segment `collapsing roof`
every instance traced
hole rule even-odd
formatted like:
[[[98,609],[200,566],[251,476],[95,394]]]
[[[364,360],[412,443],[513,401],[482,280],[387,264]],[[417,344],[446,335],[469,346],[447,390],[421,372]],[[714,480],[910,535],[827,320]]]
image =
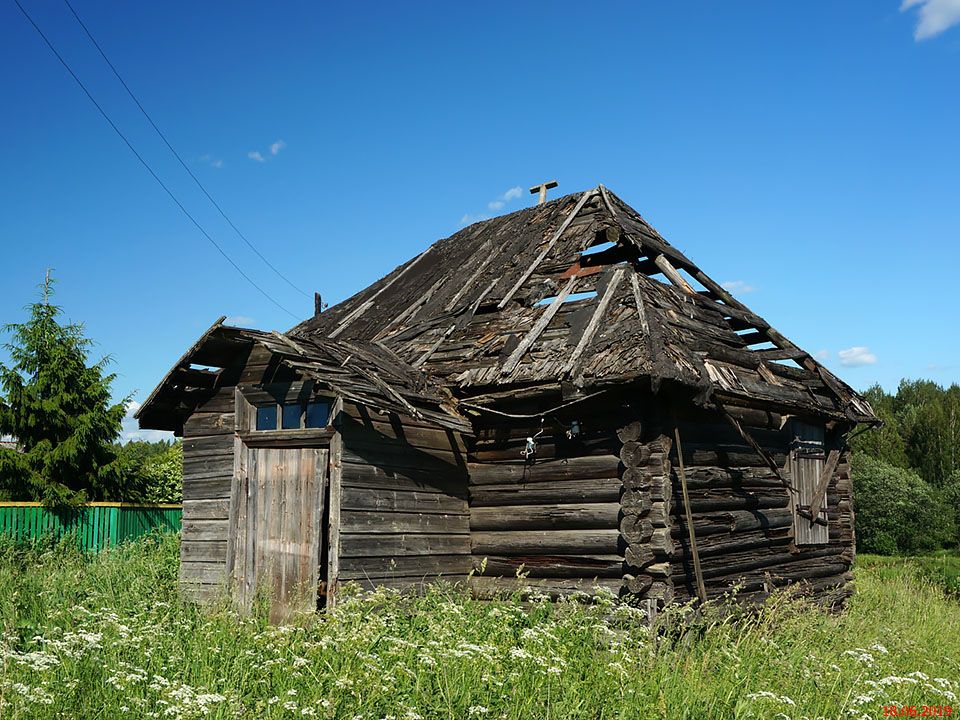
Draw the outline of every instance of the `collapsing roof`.
[[[410,369],[386,348],[371,343],[362,348],[347,342],[326,341],[321,344],[307,339],[294,340],[282,334],[225,326],[221,317],[178,361],[136,414],[142,427],[178,431],[195,407],[211,397],[218,387],[221,374],[242,353],[247,353],[256,344],[270,351],[279,364],[315,382],[317,386],[351,401],[386,411],[421,418],[439,427],[469,432],[471,426],[453,410],[450,395],[427,387],[424,376]]]
[[[673,381],[699,389],[703,400],[711,396],[777,404],[861,422],[876,421],[870,406],[849,387],[712,280],[614,194],[600,187],[470,226],[430,248],[358,294],[290,330],[290,337],[376,342],[389,347],[412,366],[446,381],[461,398],[507,386],[569,381],[583,389],[604,387],[642,378]]]
[[[201,341],[205,347],[240,342],[260,342],[281,355],[289,366],[343,390],[345,396],[384,410],[410,413],[410,404],[441,427],[467,423],[454,412],[457,402],[512,388],[569,383],[586,392],[647,379],[655,388],[665,381],[693,388],[700,402],[729,401],[749,406],[774,407],[859,422],[878,421],[867,402],[813,358],[748,309],[663,238],[631,208],[602,186],[476,224],[438,242],[361,292],[283,334],[223,328]],[[141,425],[153,427],[165,397],[182,404],[183,389],[172,391],[178,377],[190,381],[184,362],[206,364],[201,346],[169,376],[140,411]]]

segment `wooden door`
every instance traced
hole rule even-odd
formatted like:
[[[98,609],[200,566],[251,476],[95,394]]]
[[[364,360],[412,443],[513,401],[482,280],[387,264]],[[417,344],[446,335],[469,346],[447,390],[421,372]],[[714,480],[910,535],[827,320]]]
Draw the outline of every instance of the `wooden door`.
[[[270,593],[270,622],[279,623],[300,612],[316,611],[322,555],[325,551],[323,516],[329,451],[325,448],[249,447],[238,439],[232,492],[228,549],[228,570],[235,602],[241,609],[248,610],[258,592]]]

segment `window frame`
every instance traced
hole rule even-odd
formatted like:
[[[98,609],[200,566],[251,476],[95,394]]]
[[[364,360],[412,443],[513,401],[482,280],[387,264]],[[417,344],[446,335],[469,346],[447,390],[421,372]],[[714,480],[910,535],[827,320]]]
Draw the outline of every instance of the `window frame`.
[[[812,547],[829,545],[829,520],[825,489],[822,503],[816,521],[810,515],[811,505],[820,483],[820,479],[827,465],[827,437],[825,424],[821,422],[809,422],[793,418],[789,424],[790,437],[788,453],[789,473],[794,491],[790,493],[790,505],[792,512],[792,532],[794,543],[799,546]]]
[[[279,400],[269,403],[249,403],[253,408],[250,431],[256,433],[289,433],[307,431],[323,431],[332,427],[334,400],[326,397],[311,397],[304,400],[298,400],[294,402]],[[308,406],[312,404],[325,404],[327,408],[327,424],[322,427],[307,427]],[[276,417],[275,427],[262,429],[258,427],[258,420],[260,409],[272,407],[275,409]],[[299,406],[299,421],[297,427],[284,427],[284,418],[286,409],[292,406]]]

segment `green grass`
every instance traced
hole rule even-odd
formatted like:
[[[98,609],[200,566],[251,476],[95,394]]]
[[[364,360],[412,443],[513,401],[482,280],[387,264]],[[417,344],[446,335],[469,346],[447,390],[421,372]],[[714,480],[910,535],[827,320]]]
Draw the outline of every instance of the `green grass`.
[[[912,562],[887,563],[868,558],[857,570],[857,592],[845,614],[831,616],[786,595],[777,597],[758,615],[711,619],[684,631],[677,613],[666,617],[664,635],[651,636],[634,609],[610,601],[593,606],[570,602],[475,601],[447,586],[416,599],[385,592],[349,598],[332,614],[308,616],[294,627],[271,628],[262,613],[240,620],[225,607],[204,611],[177,600],[177,539],[148,540],[88,558],[66,548],[25,550],[0,545],[0,718],[306,718],[512,718],[880,718],[883,704],[952,705],[960,713],[960,604]]]
[[[923,577],[933,583],[941,586],[945,591],[960,597],[960,555],[944,550],[922,556],[898,557],[871,555],[860,555],[858,559],[858,565],[888,577],[894,577],[905,567],[913,568]]]

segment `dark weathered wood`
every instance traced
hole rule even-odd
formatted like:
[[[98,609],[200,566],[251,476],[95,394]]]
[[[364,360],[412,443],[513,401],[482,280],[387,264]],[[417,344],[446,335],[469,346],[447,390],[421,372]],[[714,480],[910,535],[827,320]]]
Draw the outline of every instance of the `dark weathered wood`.
[[[328,450],[312,448],[250,448],[240,441],[238,448],[230,520],[233,524],[229,536],[228,563],[235,601],[242,610],[249,608],[258,589],[266,588],[271,599],[271,622],[282,622],[294,614],[316,610],[319,575],[319,559],[323,544],[320,519],[324,513],[325,491],[328,463]]]
[[[192,561],[215,562],[222,563],[226,569],[227,557],[227,539],[217,541],[181,541],[180,545],[181,561]]]
[[[185,446],[184,572],[210,588],[220,565],[265,563],[266,547],[254,546],[249,558],[232,558],[217,524],[226,515],[232,528],[240,516],[227,499],[236,494],[232,427],[266,453],[285,452],[307,442],[330,442],[332,483],[325,563],[334,601],[340,578],[419,591],[430,575],[464,575],[472,561],[510,579],[520,568],[549,582],[586,580],[593,571],[631,592],[647,607],[692,595],[715,597],[741,578],[758,598],[786,579],[804,579],[831,597],[841,596],[854,545],[852,492],[848,464],[840,453],[831,456],[810,493],[795,499],[783,485],[808,471],[790,458],[788,417],[827,425],[833,439],[873,414],[861,398],[705,274],[619,199],[600,188],[469,227],[407,263],[359,294],[283,334],[215,327],[151,399],[153,418],[184,430]],[[251,400],[273,401],[316,394],[346,398],[326,439],[251,433],[252,407],[231,402],[232,387],[240,383]],[[283,507],[282,497],[299,492],[282,472],[283,484],[254,489],[251,508],[281,517],[280,531],[306,521],[302,507]],[[792,529],[805,512],[818,517],[819,546]],[[537,453],[524,461],[525,438],[536,435]],[[596,291],[596,297],[563,302],[582,289]],[[615,245],[598,253],[584,252],[607,240]],[[219,374],[189,364],[225,367]],[[795,358],[799,368],[777,362]],[[567,437],[574,421],[580,433]]]
[[[618,473],[619,458],[613,455],[598,455],[545,461],[530,465],[521,462],[505,463],[469,463],[468,468],[471,485],[497,485],[509,482],[523,482],[528,483],[615,477]]]
[[[576,530],[478,531],[471,534],[474,555],[567,554],[620,554],[620,533],[617,529],[599,530]]]
[[[840,452],[834,448],[830,452],[818,482],[810,507],[810,515],[815,519],[819,517],[820,511],[825,498],[828,486],[833,476],[840,458]]]
[[[376,488],[360,488],[344,486],[341,493],[341,511],[378,512],[391,511],[423,513],[430,514],[442,513],[464,515],[468,515],[468,505],[466,499],[440,492],[423,493],[425,492],[380,489]]]
[[[612,503],[617,501],[621,492],[621,482],[617,477],[579,480],[565,480],[554,483],[539,482],[531,483],[514,483],[499,485],[475,485],[470,490],[470,505],[474,508],[480,508],[504,505],[533,505],[559,503]]]
[[[596,577],[619,578],[623,575],[623,557],[615,555],[595,555],[591,556],[569,555],[531,555],[527,556],[482,556],[474,559],[474,568],[477,572],[489,577],[516,577],[518,573],[534,578],[591,578]]]
[[[467,554],[435,555],[399,555],[384,557],[341,557],[339,576],[342,581],[379,577],[394,578],[420,578],[439,575],[459,577],[465,577],[472,567],[472,558]]]
[[[345,487],[379,489],[402,492],[443,493],[466,500],[467,494],[466,480],[460,477],[453,477],[415,468],[402,468],[394,466],[381,467],[357,462],[343,462],[343,472],[342,485]]]
[[[541,316],[507,359],[501,366],[501,374],[508,375],[512,372],[526,352],[540,336],[578,283],[578,277],[571,277],[567,283],[556,297],[544,310]]]
[[[256,431],[239,433],[246,447],[269,448],[302,448],[307,447],[328,448],[335,431],[331,429],[302,429],[298,430]]]
[[[686,524],[698,595],[701,602],[706,602],[707,597],[698,550],[693,514],[690,502],[684,466],[681,439],[679,429],[675,427],[675,436],[678,459],[678,472],[681,485]]]
[[[191,437],[217,435],[231,435],[234,431],[234,421],[235,417],[232,411],[225,412],[197,412],[190,416],[184,423],[184,437]]]
[[[211,477],[184,476],[183,498],[185,502],[197,500],[226,499],[230,498],[231,484],[230,476],[228,470],[217,472]]]
[[[561,504],[539,505],[507,505],[492,507],[473,507],[470,512],[470,530],[515,530],[532,529],[536,530],[563,529],[612,529],[617,527],[620,506],[617,502],[607,503]]]
[[[228,535],[227,518],[213,520],[191,520],[185,519],[182,526],[181,536],[184,541],[227,541]]]
[[[733,511],[709,513],[701,513],[694,516],[694,525],[697,536],[762,528],[775,529],[789,527],[792,523],[793,513],[788,509],[771,509],[760,511]],[[679,516],[674,537],[683,537],[686,533],[685,522],[683,518]]]
[[[394,534],[376,534],[372,533],[356,534],[341,533],[340,544],[340,558],[377,556],[434,555],[469,555],[471,551],[471,538],[470,533],[450,534],[416,534],[412,533]]]
[[[181,561],[180,572],[180,578],[182,583],[195,583],[226,586],[226,565],[222,562],[216,562],[196,561],[191,559]]]
[[[191,520],[208,519],[227,519],[229,512],[229,500],[224,498],[219,499],[189,500],[183,500],[182,507],[183,518]]]
[[[348,534],[388,534],[407,533],[470,534],[469,516],[465,513],[455,514],[447,514],[412,512],[381,512],[371,509],[356,511],[344,510],[341,505],[340,523],[341,533]]]

